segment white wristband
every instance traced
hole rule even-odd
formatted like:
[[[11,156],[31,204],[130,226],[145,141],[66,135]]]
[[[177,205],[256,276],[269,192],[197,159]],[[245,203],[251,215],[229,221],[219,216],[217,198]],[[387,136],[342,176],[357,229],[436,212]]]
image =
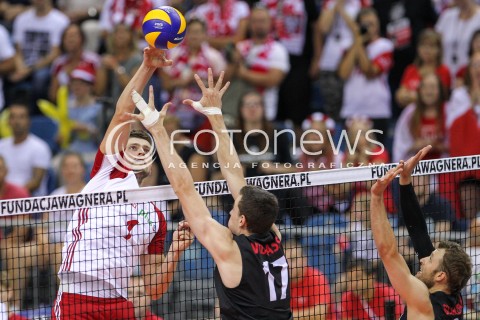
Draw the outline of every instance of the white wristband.
[[[202,113],[206,115],[221,115],[222,113],[220,108],[214,107],[203,107],[201,103],[197,101],[195,101],[194,103],[193,101],[192,107],[197,111]]]
[[[146,128],[150,127],[155,124],[158,120],[160,115],[158,111],[156,109],[152,110],[141,96],[139,93],[134,90],[132,92],[132,99],[136,106],[144,116],[144,118],[141,122]]]

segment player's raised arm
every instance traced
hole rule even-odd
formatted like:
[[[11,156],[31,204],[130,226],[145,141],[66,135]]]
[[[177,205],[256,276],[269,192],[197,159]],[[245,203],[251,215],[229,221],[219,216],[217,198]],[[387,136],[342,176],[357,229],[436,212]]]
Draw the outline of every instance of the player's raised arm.
[[[185,217],[188,222],[191,229],[200,242],[207,248],[217,263],[224,260],[230,260],[234,245],[232,234],[229,229],[223,226],[213,219],[205,203],[195,188],[192,176],[184,162],[179,156],[171,143],[170,138],[163,125],[163,121],[170,103],[165,104],[160,113],[156,112],[153,102],[153,88],[150,86],[150,100],[148,106],[139,95],[134,94],[133,98],[138,101],[137,106],[141,111],[141,115],[128,114],[130,118],[141,120],[144,125],[153,136],[161,162],[170,183],[181,203]]]
[[[210,67],[208,73],[208,87],[206,87],[198,75],[194,76],[197,83],[202,91],[202,97],[200,101],[185,100],[184,103],[191,106],[208,117],[214,131],[218,137],[218,146],[217,155],[222,174],[226,180],[231,193],[234,199],[237,199],[240,194],[240,190],[246,185],[242,167],[230,136],[226,128],[221,110],[222,104],[221,98],[229,86],[230,82],[228,82],[222,87],[223,84],[224,72],[221,73],[216,84],[214,84],[213,73]],[[281,240],[281,234],[274,223],[272,228]]]
[[[430,145],[423,148],[414,156],[407,160],[404,164],[404,170],[401,172],[399,181],[400,185],[400,202],[401,210],[405,224],[415,250],[419,259],[430,256],[430,255],[435,249],[429,236],[426,222],[412,184],[412,172],[421,159],[422,160],[432,147]]]
[[[200,101],[185,100],[184,103],[191,106],[208,117],[214,131],[219,139],[217,155],[222,174],[226,180],[231,193],[234,199],[238,197],[241,188],[246,185],[242,167],[235,149],[226,128],[221,110],[222,104],[221,100],[224,93],[227,89],[230,83],[228,81],[222,89],[224,72],[221,73],[216,84],[214,82],[212,70],[209,67],[208,74],[208,87],[206,87],[198,75],[194,76],[197,83],[201,90],[203,95]]]
[[[416,319],[433,319],[434,317],[432,305],[430,301],[428,288],[425,284],[411,274],[409,269],[404,259],[399,253],[394,233],[386,214],[384,203],[384,192],[387,187],[396,176],[402,172],[403,168],[403,161],[397,167],[392,169],[375,183],[371,189],[371,227],[374,240],[380,257],[383,263],[393,287],[399,294],[406,304],[410,313],[417,315]]]
[[[157,68],[172,65],[172,61],[166,59],[165,52],[162,50],[148,47],[144,49],[142,63],[132,78],[122,92],[117,102],[115,112],[102,141],[100,147],[100,151],[104,154],[110,150],[112,153],[122,151],[126,146],[130,132],[130,125],[126,124],[122,126],[119,125],[131,119],[125,113],[133,113],[135,109],[135,106],[131,98],[131,94],[132,90],[142,93],[145,86]],[[115,143],[117,140],[121,150],[115,150],[113,145],[107,147],[107,143]],[[113,132],[118,125],[118,130]]]

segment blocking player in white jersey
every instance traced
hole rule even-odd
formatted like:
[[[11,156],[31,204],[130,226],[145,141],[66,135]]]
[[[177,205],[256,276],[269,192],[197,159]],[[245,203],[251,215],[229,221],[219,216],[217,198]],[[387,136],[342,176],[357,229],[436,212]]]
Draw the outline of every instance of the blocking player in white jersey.
[[[181,222],[173,237],[173,242],[166,256],[163,249],[166,232],[166,222],[163,214],[152,202],[138,204],[116,205],[105,207],[83,208],[75,212],[69,225],[62,253],[62,264],[59,272],[60,286],[52,312],[52,319],[135,319],[133,304],[127,300],[127,287],[134,268],[140,265],[146,290],[152,299],[158,299],[168,288],[181,253],[193,242],[193,236],[186,222]],[[91,179],[81,192],[87,193],[138,188],[144,178],[150,173],[151,155],[153,151],[152,139],[146,132],[137,130],[130,131],[130,123],[124,113],[133,112],[135,107],[130,97],[132,90],[142,92],[145,85],[157,68],[171,65],[172,61],[166,59],[163,50],[145,48],[143,62],[124,90],[117,103],[115,113],[99,148],[91,174]]]

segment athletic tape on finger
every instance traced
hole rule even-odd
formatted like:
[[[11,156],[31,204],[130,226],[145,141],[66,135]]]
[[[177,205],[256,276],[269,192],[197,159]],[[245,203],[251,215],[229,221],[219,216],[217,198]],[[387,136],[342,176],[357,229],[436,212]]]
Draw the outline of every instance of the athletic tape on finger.
[[[134,90],[132,92],[132,99],[134,103],[139,110],[144,116],[144,119],[141,121],[144,126],[148,128],[155,124],[158,120],[160,115],[158,111],[156,109],[152,110],[141,96],[139,93]]]
[[[203,106],[199,101],[195,101],[194,103],[193,101],[192,107],[197,111],[202,113],[206,115],[221,115],[222,113],[220,108],[214,107],[203,107]]]

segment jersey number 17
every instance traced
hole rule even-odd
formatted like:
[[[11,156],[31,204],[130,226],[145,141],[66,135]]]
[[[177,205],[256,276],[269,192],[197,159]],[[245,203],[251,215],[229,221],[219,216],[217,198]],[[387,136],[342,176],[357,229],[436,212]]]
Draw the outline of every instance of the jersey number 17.
[[[267,278],[269,287],[269,291],[270,301],[274,301],[286,299],[287,294],[288,282],[288,265],[285,256],[283,256],[273,262],[263,261],[263,270]],[[278,296],[280,293],[280,297]]]

